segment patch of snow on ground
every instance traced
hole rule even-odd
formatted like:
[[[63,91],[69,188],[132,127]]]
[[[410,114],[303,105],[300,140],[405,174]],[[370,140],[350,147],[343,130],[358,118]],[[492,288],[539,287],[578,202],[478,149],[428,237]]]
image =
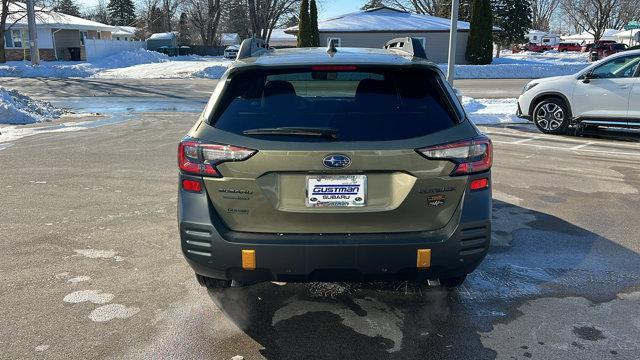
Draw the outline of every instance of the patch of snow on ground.
[[[96,304],[102,304],[109,303],[114,297],[114,295],[109,293],[104,293],[100,290],[84,290],[80,291],[77,291],[69,294],[64,297],[62,301],[69,303],[73,303],[90,302]]]
[[[80,255],[90,258],[94,259],[99,258],[103,258],[107,259],[116,257],[117,252],[113,250],[107,250],[85,249],[74,249],[74,252]]]
[[[95,309],[89,314],[89,318],[93,321],[98,322],[104,322],[109,321],[116,318],[121,319],[125,319],[130,317],[138,313],[141,309],[134,307],[125,307],[124,305],[116,304],[107,304],[99,307]]]
[[[61,117],[66,111],[57,108],[47,102],[33,99],[19,93],[15,90],[10,90],[0,86],[0,123],[5,124],[26,124],[45,121],[49,121]]]
[[[462,97],[462,103],[469,118],[474,124],[498,124],[503,123],[526,122],[528,121],[519,118],[515,115],[517,110],[517,99],[476,99],[468,97]]]
[[[87,281],[89,281],[91,278],[88,276],[77,276],[67,280],[69,281],[68,282],[76,284],[74,283],[77,283]]]

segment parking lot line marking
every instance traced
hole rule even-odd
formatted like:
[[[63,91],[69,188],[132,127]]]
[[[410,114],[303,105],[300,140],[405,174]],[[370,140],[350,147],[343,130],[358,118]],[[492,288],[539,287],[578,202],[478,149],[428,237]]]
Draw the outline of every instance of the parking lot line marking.
[[[554,135],[539,134],[534,138],[545,140],[554,140],[566,142],[571,142],[583,144],[586,140],[562,136]],[[636,142],[637,143],[619,142],[613,142],[605,140],[599,141],[589,141],[594,144],[599,145],[606,145],[610,146],[613,145],[617,147],[628,147],[638,149],[640,149],[640,144]],[[508,131],[504,132],[496,131],[489,131],[483,130],[484,133],[490,135],[501,135],[507,137],[515,137],[520,138],[524,137],[522,133],[517,133]],[[533,134],[529,133],[527,138]]]
[[[540,137],[531,137],[533,138],[529,138],[518,140],[511,143],[513,144],[519,144],[534,140],[540,139]]]
[[[573,147],[569,148],[572,150],[576,150],[581,149],[587,146],[594,144],[596,142],[589,142],[579,145],[577,145]]]
[[[494,140],[493,142],[496,143],[510,145],[517,145],[535,147],[549,149],[565,151],[572,151],[593,153],[600,154],[618,155],[631,156],[640,156],[640,152],[636,153],[609,151],[596,150],[584,149],[572,150],[572,148],[545,145],[531,144],[526,143],[516,144],[512,142]]]

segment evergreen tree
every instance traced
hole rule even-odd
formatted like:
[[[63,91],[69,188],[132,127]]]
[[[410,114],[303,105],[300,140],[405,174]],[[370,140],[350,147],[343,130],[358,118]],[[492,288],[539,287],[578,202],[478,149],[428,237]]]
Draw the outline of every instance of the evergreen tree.
[[[490,64],[492,61],[492,53],[493,41],[492,43],[493,18],[490,0],[473,0],[472,5],[470,27],[469,35],[467,43],[466,59],[470,64],[481,65]]]
[[[527,0],[493,0],[492,5],[494,17],[494,24],[503,30],[494,33],[494,41],[498,46],[496,53],[499,57],[499,51],[501,46],[507,47],[511,45],[524,42],[524,36],[532,26],[531,3]]]
[[[360,9],[363,10],[368,10],[377,8],[385,6],[382,0],[369,0],[368,2],[363,5]]]
[[[78,7],[75,3],[74,0],[59,0],[53,8],[53,11],[69,15],[80,17],[80,12]]]
[[[107,8],[109,14],[110,24],[118,26],[131,26],[136,20],[135,10],[135,6],[132,0],[109,0]]]
[[[310,8],[309,12],[310,20],[310,39],[311,43],[310,46],[315,47],[320,47],[320,40],[318,24],[318,13],[317,9],[316,0],[310,0]]]
[[[178,43],[180,46],[187,45],[191,45],[190,30],[188,24],[188,15],[183,11],[180,15],[178,26],[179,37],[178,38]]]
[[[298,30],[297,47],[310,47],[311,45],[310,17],[309,12],[309,0],[302,0],[300,8],[300,15],[299,17],[300,21],[298,26]]]

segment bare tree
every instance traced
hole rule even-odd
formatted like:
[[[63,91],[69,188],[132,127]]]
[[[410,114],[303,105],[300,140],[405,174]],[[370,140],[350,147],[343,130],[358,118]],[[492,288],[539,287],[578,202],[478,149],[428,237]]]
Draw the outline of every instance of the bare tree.
[[[186,5],[189,19],[193,27],[198,33],[204,46],[213,46],[217,38],[218,28],[222,11],[220,0],[189,0]]]
[[[270,39],[272,31],[285,15],[291,14],[295,12],[300,4],[301,0],[247,0],[250,23],[253,36],[264,39],[268,42]]]
[[[588,32],[594,36],[594,40],[599,40],[602,36],[606,28],[620,28],[629,16],[629,9],[633,9],[632,13],[637,10],[637,0],[562,0],[561,7],[575,27]]]
[[[550,31],[550,23],[558,6],[559,6],[560,0],[531,0],[532,18],[532,28],[537,30]]]

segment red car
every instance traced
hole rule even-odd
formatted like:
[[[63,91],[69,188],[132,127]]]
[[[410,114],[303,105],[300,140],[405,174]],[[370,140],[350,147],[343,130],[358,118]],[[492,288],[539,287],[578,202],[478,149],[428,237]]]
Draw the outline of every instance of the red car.
[[[590,61],[595,61],[599,60],[616,53],[626,50],[628,46],[626,44],[616,43],[597,43],[592,46],[590,51],[589,58]]]
[[[526,49],[527,51],[536,52],[542,52],[553,49],[551,46],[542,44],[530,43],[526,45]]]
[[[579,43],[567,42],[562,42],[564,43],[559,43],[555,48],[556,51],[562,52],[573,51],[578,52],[582,51],[582,47]]]

